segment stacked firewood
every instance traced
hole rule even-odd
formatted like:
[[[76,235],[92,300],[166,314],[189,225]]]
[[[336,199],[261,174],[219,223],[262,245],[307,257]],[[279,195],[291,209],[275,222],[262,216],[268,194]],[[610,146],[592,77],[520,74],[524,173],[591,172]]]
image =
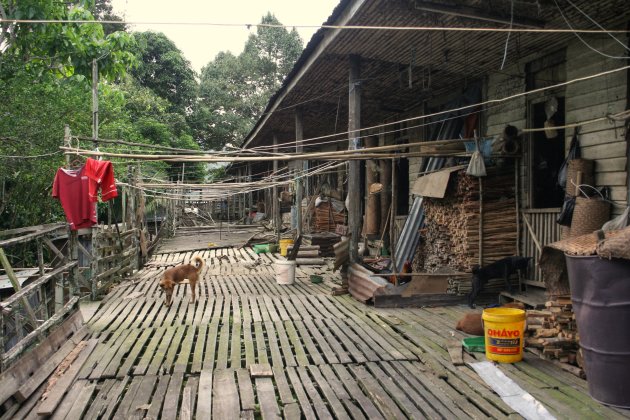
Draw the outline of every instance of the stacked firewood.
[[[560,366],[581,377],[585,377],[582,368],[582,361],[579,355],[579,337],[570,297],[559,297],[554,300],[546,302],[546,310],[527,310],[527,330],[525,343],[529,350],[537,354],[542,358],[557,361]]]
[[[431,272],[446,266],[458,271],[471,271],[473,265],[479,264],[481,253],[483,266],[487,264],[507,256],[515,255],[517,238],[514,176],[511,170],[504,171],[494,168],[488,168],[488,176],[481,179],[481,202],[480,198],[480,179],[466,175],[464,170],[453,174],[444,199],[426,198],[423,204],[425,215],[425,228],[423,232],[422,256],[419,260],[423,261],[423,267],[417,267],[424,271]]]
[[[311,246],[318,246],[321,257],[334,257],[335,253],[333,247],[337,243],[341,240],[341,236],[334,233],[326,232],[319,232],[321,233],[304,234],[302,242],[304,245]]]

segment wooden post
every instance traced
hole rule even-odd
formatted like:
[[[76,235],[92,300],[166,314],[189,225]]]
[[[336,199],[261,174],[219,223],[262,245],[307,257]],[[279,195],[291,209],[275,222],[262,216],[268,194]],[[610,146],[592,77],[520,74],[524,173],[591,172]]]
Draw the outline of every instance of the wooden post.
[[[303,179],[299,177],[295,177],[296,181],[296,201],[297,233],[299,237],[303,232],[302,210],[303,188]],[[295,108],[295,129],[296,149],[296,153],[300,154],[303,153],[303,117],[301,108]],[[303,167],[302,161],[296,162],[296,167]]]
[[[37,240],[37,251],[38,263],[39,275],[42,276],[45,274],[45,267],[43,250],[43,246],[41,238]],[[41,294],[43,303],[42,312],[42,319],[48,319],[48,309],[47,298],[46,287],[41,287]],[[0,328],[0,334],[2,331]]]
[[[70,129],[68,124],[66,124],[64,128],[64,147],[71,147],[71,134]],[[65,157],[66,162],[66,166],[69,167],[71,162],[71,156],[68,154],[66,154]]]
[[[97,60],[93,58],[92,63],[92,111],[93,117],[92,134],[94,143],[96,148],[98,138],[99,120],[98,86],[98,67]]]
[[[389,233],[388,218],[390,224],[394,222],[391,216],[390,207],[391,203],[392,183],[391,174],[391,161],[387,160],[380,160],[380,181],[383,186],[383,190],[380,195],[381,219],[381,227],[383,239],[383,248],[390,250],[390,237]]]
[[[249,217],[251,210],[254,206],[253,199],[253,194],[250,190],[250,192],[248,192],[248,205],[246,211],[246,213]],[[251,163],[247,163],[247,177],[246,179],[248,183],[252,183],[252,167]]]
[[[365,235],[378,235],[380,231],[379,227],[380,223],[380,201],[381,193],[375,194],[370,194],[370,187],[375,183],[379,182],[378,168],[377,167],[378,164],[376,160],[366,160],[366,181],[367,185],[366,192],[366,222]],[[374,147],[378,146],[378,138],[374,136],[371,136],[365,139],[365,147]]]
[[[278,186],[276,184],[273,188],[273,217],[276,233],[277,242],[279,243],[281,235],[281,218],[279,196]],[[278,140],[275,134],[273,136],[274,154],[278,154]],[[277,173],[278,169],[278,161],[274,159],[273,163],[273,167],[274,177]]]
[[[348,221],[350,234],[349,253],[349,259],[352,264],[358,262],[358,246],[361,229],[360,178],[360,160],[350,160],[349,164],[348,185],[348,200],[349,204],[348,215]],[[359,56],[352,55],[349,60],[350,67],[349,72],[349,108],[348,112],[349,150],[355,150],[359,148],[360,140],[359,138],[360,134],[359,130],[361,126],[361,93],[360,74],[361,60]]]
[[[390,231],[390,251],[392,257],[392,261],[394,261],[394,251],[396,247],[396,222],[397,208],[396,191],[397,187],[396,170],[396,163],[394,158],[392,158],[391,163],[391,203],[390,208],[391,208]]]
[[[100,234],[101,230],[99,225],[97,225],[92,228],[91,243],[92,241],[91,253],[92,257],[91,266],[91,298],[93,301],[96,300],[98,292],[96,282],[94,279],[98,276],[99,272],[99,262],[100,258],[99,254],[100,248]]]
[[[15,291],[18,292],[21,288],[18,280],[13,270],[5,253],[3,248],[0,248],[0,261]],[[21,300],[33,327],[36,328],[38,324],[37,319],[33,310],[26,296],[22,296]],[[16,313],[16,321],[18,315]]]
[[[75,230],[71,230],[69,237],[68,248],[69,256],[71,261],[78,261],[78,232]],[[70,284],[69,282],[71,296],[78,295],[79,287],[78,280],[79,282],[79,264],[76,264],[70,271]]]

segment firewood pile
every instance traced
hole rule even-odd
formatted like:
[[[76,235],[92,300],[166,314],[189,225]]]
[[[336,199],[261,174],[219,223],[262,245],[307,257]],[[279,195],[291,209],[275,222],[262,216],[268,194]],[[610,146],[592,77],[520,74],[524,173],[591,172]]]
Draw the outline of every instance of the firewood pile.
[[[580,377],[586,377],[582,368],[582,360],[579,354],[579,337],[570,297],[559,297],[555,300],[546,302],[546,310],[527,310],[527,327],[525,343],[529,350],[537,354],[542,358],[554,361],[562,368]]]
[[[335,232],[336,226],[338,224],[345,225],[345,211],[337,212],[334,210],[329,202],[324,202],[315,208],[314,226],[313,227],[315,232]]]
[[[425,216],[425,228],[422,233],[423,239],[417,260],[423,265],[414,267],[420,271],[433,272],[442,267],[449,267],[456,271],[470,272],[474,264],[479,264],[481,253],[483,266],[507,256],[515,255],[517,238],[514,176],[511,169],[503,170],[496,168],[488,168],[488,176],[482,178],[482,199],[480,203],[480,179],[466,175],[464,170],[453,173],[444,199],[426,198],[423,205]],[[480,225],[482,233],[480,239]]]
[[[325,232],[321,232],[321,233],[303,234],[302,244],[309,246],[319,246],[319,255],[323,257],[334,257],[335,253],[333,248],[334,244],[335,244],[341,240],[340,236],[334,233]]]

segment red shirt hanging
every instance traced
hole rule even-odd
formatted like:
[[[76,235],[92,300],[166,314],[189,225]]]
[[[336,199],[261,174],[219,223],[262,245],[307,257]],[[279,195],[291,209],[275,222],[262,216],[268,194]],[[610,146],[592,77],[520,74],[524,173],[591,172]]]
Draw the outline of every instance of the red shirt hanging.
[[[88,158],[85,165],[86,170],[85,174],[89,179],[89,200],[93,202],[98,202],[98,189],[101,188],[101,200],[104,202],[112,199],[118,196],[114,176],[113,164],[109,161],[101,161]]]
[[[89,227],[97,223],[96,207],[96,203],[89,200],[89,180],[85,173],[85,166],[75,170],[59,168],[54,179],[52,196],[59,199],[63,208],[71,230],[76,230],[82,228]]]

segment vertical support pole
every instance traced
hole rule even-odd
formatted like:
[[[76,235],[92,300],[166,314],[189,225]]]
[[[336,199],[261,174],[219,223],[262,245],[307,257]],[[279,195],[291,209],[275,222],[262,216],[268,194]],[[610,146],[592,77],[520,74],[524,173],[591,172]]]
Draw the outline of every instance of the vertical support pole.
[[[396,170],[396,163],[394,158],[392,158],[391,163],[391,202],[390,206],[391,210],[390,229],[390,248],[392,257],[392,261],[395,261],[394,256],[394,251],[396,248],[396,244],[397,240],[396,235],[396,222],[397,208],[396,191],[397,187]]]
[[[273,191],[273,215],[274,225],[276,233],[276,239],[279,244],[281,233],[280,234],[281,225],[281,219],[280,206],[278,186],[274,184]],[[274,133],[273,138],[274,154],[278,154],[278,140],[276,135]],[[278,168],[278,161],[274,159],[273,164],[273,168],[274,178],[277,174]]]
[[[71,261],[78,261],[78,232],[75,230],[71,230],[70,232],[68,249],[69,255]],[[79,287],[78,280],[79,282],[79,265],[78,263],[70,270],[70,281],[69,285],[70,291],[70,296],[78,295]]]
[[[368,160],[366,163],[366,181],[367,187],[365,190],[366,198],[365,203],[366,215],[365,219],[366,225],[365,231],[366,235],[378,235],[380,231],[380,208],[381,210],[380,201],[381,194],[371,194],[370,189],[371,186],[379,181],[378,166],[378,162],[375,160]],[[371,136],[365,139],[365,147],[374,147],[378,146],[378,137],[374,136]]]
[[[388,160],[380,160],[380,181],[383,186],[383,190],[380,195],[381,197],[380,203],[381,213],[381,227],[383,239],[383,247],[388,250],[390,250],[390,236],[389,234],[390,226],[393,222],[390,211],[392,190],[391,167],[391,162]]]
[[[0,262],[4,269],[15,291],[18,292],[21,288],[18,280],[13,270],[5,253],[3,248],[0,248]],[[20,299],[23,305],[32,324],[33,328],[37,328],[37,319],[33,310],[26,296],[24,296]],[[18,314],[16,314],[16,319],[17,321]]]
[[[96,146],[98,138],[99,122],[99,113],[98,90],[98,67],[97,60],[93,58],[92,63],[92,113],[93,117],[92,130],[93,142],[94,140]]]
[[[348,186],[349,205],[348,214],[348,221],[350,233],[349,254],[350,263],[358,263],[358,250],[359,236],[361,231],[360,178],[360,161],[352,159],[349,163]],[[361,60],[360,56],[351,55],[349,60],[350,64],[349,75],[349,107],[348,114],[349,150],[355,150],[359,148],[360,139],[361,115],[361,91],[360,76]]]
[[[99,262],[100,258],[99,253],[100,249],[100,234],[101,232],[100,225],[96,225],[96,226],[92,228],[91,243],[91,253],[92,257],[91,266],[91,298],[93,301],[96,300],[98,294],[98,290],[96,282],[94,279],[99,275]]]
[[[68,124],[66,124],[64,128],[64,147],[70,148],[71,146],[71,134],[70,129]],[[66,154],[65,157],[66,162],[66,166],[69,166],[71,161],[71,156],[68,154]]]
[[[248,192],[248,203],[246,211],[246,213],[249,217],[251,210],[254,206],[253,199],[253,194],[250,190],[250,192]],[[252,180],[252,167],[251,163],[247,163],[247,175],[246,182],[251,184]]]
[[[39,274],[42,277],[45,273],[45,268],[44,259],[42,239],[37,239],[37,254]],[[41,319],[48,319],[48,311],[47,298],[46,287],[42,285],[41,289],[42,303],[40,307],[41,309]]]
[[[303,191],[303,179],[299,176],[295,176],[296,184],[296,205],[297,227],[297,235],[300,236],[303,232],[302,209]],[[301,108],[295,108],[295,129],[296,149],[296,153],[299,154],[303,153],[303,116]],[[296,167],[303,168],[303,161],[296,161]],[[298,173],[298,170],[294,171]]]

